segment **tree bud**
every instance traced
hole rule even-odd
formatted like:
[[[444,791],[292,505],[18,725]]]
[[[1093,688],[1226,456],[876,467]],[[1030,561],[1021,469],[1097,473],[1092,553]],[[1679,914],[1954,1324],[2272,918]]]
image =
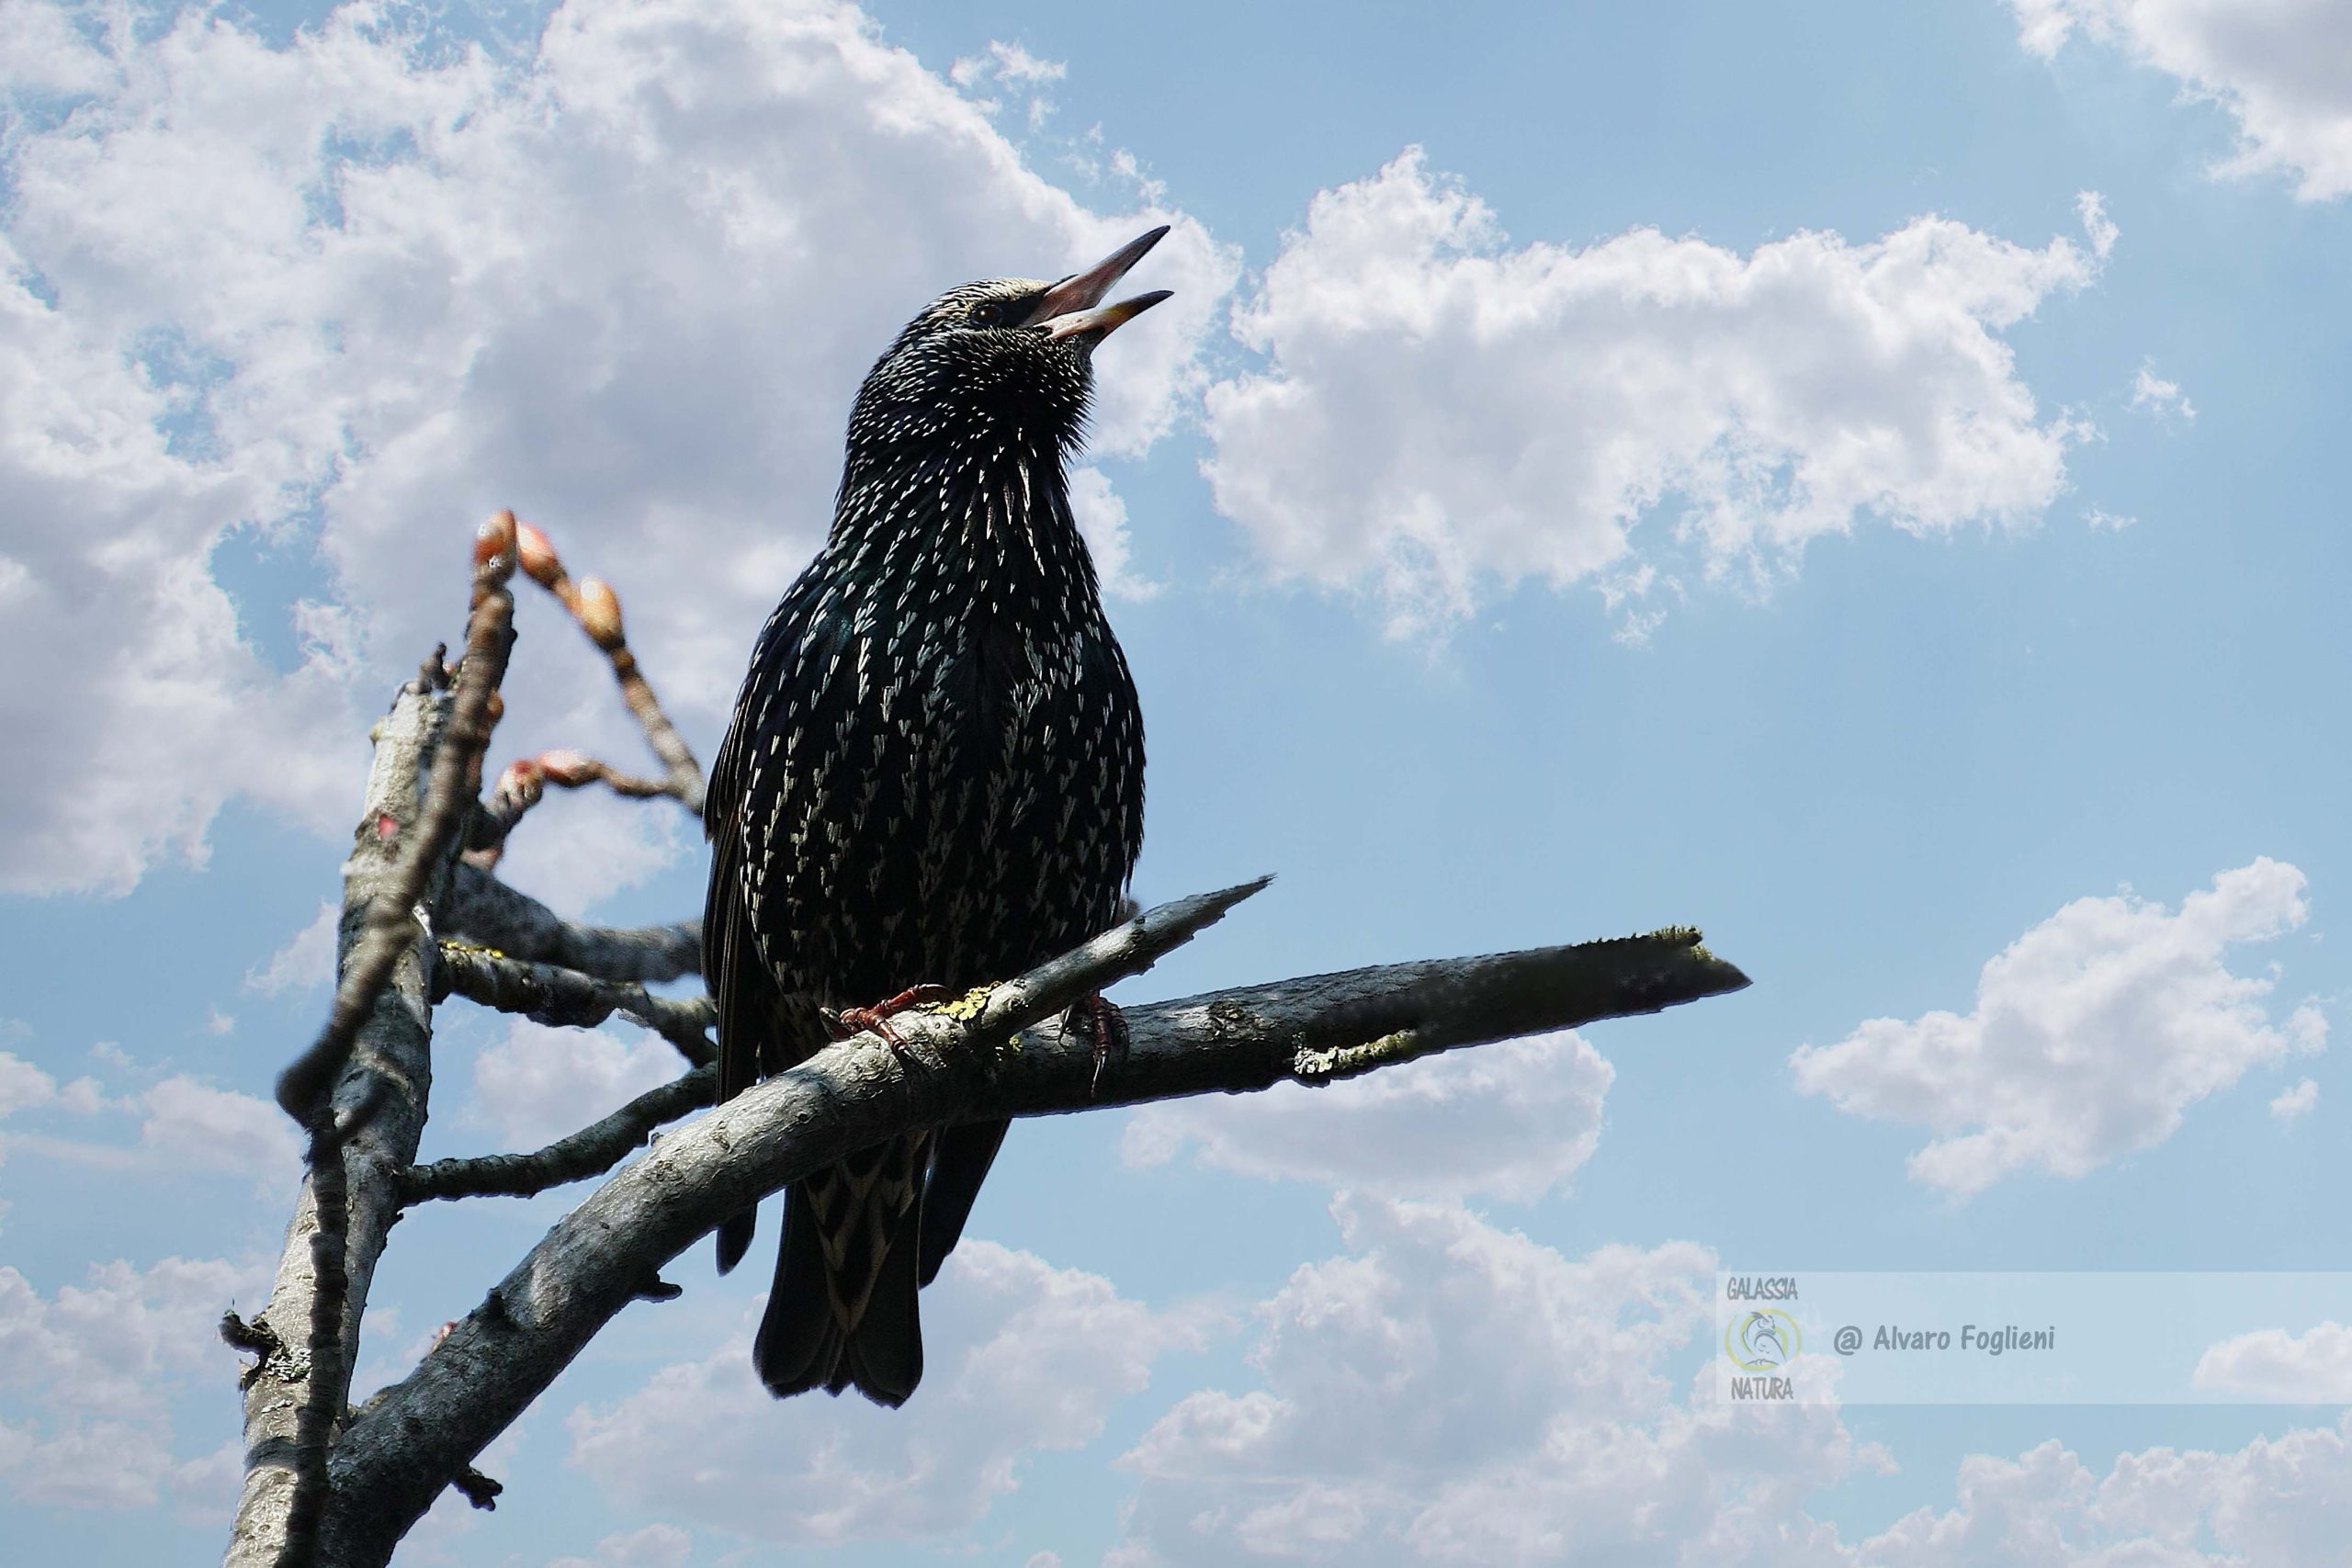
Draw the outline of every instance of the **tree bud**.
[[[584,629],[600,649],[609,652],[623,647],[625,639],[620,606],[612,589],[600,579],[588,578],[579,584],[580,617]]]

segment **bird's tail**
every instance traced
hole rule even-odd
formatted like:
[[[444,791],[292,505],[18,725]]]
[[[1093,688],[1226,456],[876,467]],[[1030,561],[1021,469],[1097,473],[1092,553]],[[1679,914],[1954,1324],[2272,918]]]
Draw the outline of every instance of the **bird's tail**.
[[[896,1407],[910,1395],[922,1375],[922,1352],[917,1301],[921,1224],[920,1180],[929,1140],[920,1135],[879,1146],[793,1185],[789,1192],[776,1274],[754,1347],[754,1363],[764,1385],[778,1398],[820,1387],[835,1395],[853,1386],[879,1404]]]

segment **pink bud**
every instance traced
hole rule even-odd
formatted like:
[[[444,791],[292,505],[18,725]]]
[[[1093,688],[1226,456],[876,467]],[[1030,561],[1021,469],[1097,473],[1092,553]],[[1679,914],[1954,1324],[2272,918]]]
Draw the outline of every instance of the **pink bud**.
[[[544,587],[552,587],[563,574],[564,569],[552,545],[539,528],[527,523],[518,525],[517,535],[518,561],[522,570],[535,581]]]
[[[609,652],[624,646],[625,638],[620,607],[614,591],[600,579],[587,578],[579,584],[580,618],[584,628],[599,648]]]
[[[475,543],[473,560],[477,568],[487,566],[500,558],[513,553],[516,546],[516,522],[512,511],[502,510],[492,516],[479,528]]]
[[[562,749],[545,752],[537,760],[537,765],[550,781],[566,787],[576,787],[593,782],[598,771],[597,764],[586,755],[574,750]]]

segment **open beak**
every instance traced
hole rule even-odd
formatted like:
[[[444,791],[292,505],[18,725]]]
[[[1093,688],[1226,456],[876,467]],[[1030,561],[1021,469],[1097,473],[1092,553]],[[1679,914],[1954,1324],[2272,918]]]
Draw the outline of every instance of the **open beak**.
[[[1099,302],[1140,259],[1170,231],[1166,225],[1151,230],[1087,270],[1065,278],[1045,292],[1024,324],[1041,330],[1048,339],[1084,337],[1091,344],[1171,295],[1170,290],[1154,291],[1105,306]]]

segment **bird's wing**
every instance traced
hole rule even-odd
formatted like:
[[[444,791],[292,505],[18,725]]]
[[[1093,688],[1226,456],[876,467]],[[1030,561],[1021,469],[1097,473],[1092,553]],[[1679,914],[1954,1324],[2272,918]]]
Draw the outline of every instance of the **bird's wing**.
[[[741,705],[714,763],[706,789],[705,823],[714,852],[704,923],[704,975],[716,1006],[719,1047],[719,1101],[729,1100],[759,1079],[768,1032],[776,1025],[779,990],[757,950],[752,933],[742,875],[745,838],[743,818],[744,765],[752,724]],[[756,1209],[747,1209],[722,1223],[718,1235],[718,1267],[723,1273],[739,1262],[755,1233]]]

